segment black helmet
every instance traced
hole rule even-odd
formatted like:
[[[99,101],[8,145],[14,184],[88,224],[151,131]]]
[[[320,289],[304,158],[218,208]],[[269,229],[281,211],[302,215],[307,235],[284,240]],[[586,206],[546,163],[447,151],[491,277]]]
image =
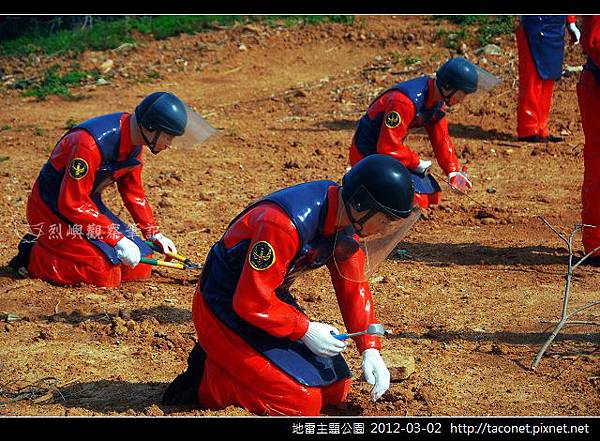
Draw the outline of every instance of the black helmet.
[[[440,67],[436,73],[436,82],[439,89],[444,88],[448,90],[461,90],[467,94],[476,92],[478,87],[478,73],[476,67],[471,63],[462,57],[456,57],[449,60]]]
[[[184,133],[187,123],[187,114],[186,107],[182,100],[175,95],[169,92],[154,92],[144,98],[136,108],[135,111],[136,120],[141,126],[150,131],[163,131],[174,136],[180,136]]]
[[[414,194],[414,184],[410,172],[401,162],[391,156],[379,154],[374,154],[366,157],[360,161],[343,176],[342,183],[342,197],[346,206],[350,206],[359,212],[366,211],[387,213],[397,218],[406,218],[412,213]]]

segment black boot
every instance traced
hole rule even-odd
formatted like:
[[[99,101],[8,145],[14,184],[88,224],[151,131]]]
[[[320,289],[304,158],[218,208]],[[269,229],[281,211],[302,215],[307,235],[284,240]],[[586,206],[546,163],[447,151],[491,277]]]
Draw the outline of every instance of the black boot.
[[[541,143],[549,141],[546,139],[548,138],[541,137],[538,135],[530,135],[532,136],[523,137],[519,137],[517,141],[526,142]]]
[[[557,136],[550,135],[545,139],[549,142],[561,142],[565,139],[564,138]]]
[[[181,374],[177,376],[167,388],[162,397],[161,403],[167,405],[198,405],[198,388],[202,379],[206,357],[206,353],[197,342],[188,357],[188,368]]]
[[[31,251],[38,237],[27,232],[20,241],[18,245],[18,252],[16,256],[12,258],[8,264],[16,273],[18,277],[24,278],[28,276],[28,267]]]

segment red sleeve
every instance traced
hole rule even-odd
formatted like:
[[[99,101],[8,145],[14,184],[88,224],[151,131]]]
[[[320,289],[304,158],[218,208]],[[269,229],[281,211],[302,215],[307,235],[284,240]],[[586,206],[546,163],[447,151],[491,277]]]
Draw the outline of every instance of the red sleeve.
[[[419,155],[403,143],[408,131],[408,128],[415,115],[415,109],[413,104],[408,97],[401,93],[397,92],[392,92],[384,95],[381,99],[387,99],[387,102],[383,103],[384,116],[382,121],[377,146],[377,152],[383,154],[391,156],[397,159],[409,169],[413,169],[419,165]],[[388,120],[388,116],[396,113],[399,117],[399,121],[397,124],[393,121]]]
[[[459,171],[458,159],[455,152],[455,148],[448,132],[448,124],[446,118],[444,117],[435,123],[426,126],[426,131],[427,131],[438,163],[447,175],[452,172]]]
[[[364,253],[359,250],[354,256],[342,262],[333,262],[332,258],[327,265],[329,270],[339,306],[346,328],[349,333],[358,332],[367,329],[368,325],[376,322],[372,295],[367,281],[362,282],[352,281],[342,277],[336,266],[337,265],[343,265],[351,267],[342,269],[343,274],[363,274],[365,258]],[[360,354],[370,348],[381,349],[381,341],[379,337],[367,335],[353,337]],[[361,280],[360,276],[354,280]]]
[[[60,187],[57,204],[58,211],[73,224],[82,226],[82,232],[91,238],[101,240],[109,245],[114,247],[123,236],[108,217],[100,213],[98,208],[91,198],[91,193],[94,183],[96,172],[101,163],[101,155],[93,139],[90,135],[83,131],[78,131],[78,136],[64,138],[62,142],[72,143],[69,154],[65,162],[65,173]]]
[[[582,29],[581,42],[582,47],[586,55],[590,57],[596,66],[600,66],[600,15],[593,16],[584,16]]]
[[[307,332],[309,320],[304,314],[294,307],[280,300],[275,293],[275,289],[281,286],[290,263],[297,253],[299,248],[299,240],[298,235],[290,219],[281,209],[266,205],[264,209],[256,212],[255,224],[245,261],[233,300],[233,308],[244,320],[276,337],[286,337],[292,340],[298,340]],[[256,269],[249,263],[254,245],[261,241],[269,244],[273,251],[273,263],[265,269]]]
[[[117,187],[120,194],[127,209],[131,214],[133,219],[142,232],[145,239],[159,232],[150,203],[147,199],[143,188],[142,177],[142,166],[138,166],[117,180]],[[137,159],[141,161],[141,152]]]

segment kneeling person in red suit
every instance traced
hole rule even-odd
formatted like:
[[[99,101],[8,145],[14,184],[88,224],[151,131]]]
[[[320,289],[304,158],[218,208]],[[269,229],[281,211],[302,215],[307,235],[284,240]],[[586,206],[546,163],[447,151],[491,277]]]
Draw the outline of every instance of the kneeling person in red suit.
[[[341,355],[348,343],[334,338],[339,331],[328,324],[310,320],[289,291],[292,284],[301,273],[327,266],[346,329],[351,333],[362,331],[375,321],[375,307],[368,283],[369,276],[393,249],[419,216],[419,207],[413,205],[414,189],[410,173],[399,161],[384,155],[371,155],[345,174],[341,186],[329,180],[307,182],[271,193],[248,207],[233,219],[224,235],[210,250],[193,299],[193,318],[198,340],[188,359],[188,369],[173,381],[163,396],[163,404],[198,404],[203,408],[222,408],[234,404],[257,414],[280,415],[318,415],[324,405],[342,403],[346,398],[351,385],[349,368]],[[366,379],[372,386],[372,400],[378,400],[389,387],[390,374],[379,352],[381,345],[379,336],[361,335],[353,338],[362,357],[362,369]]]

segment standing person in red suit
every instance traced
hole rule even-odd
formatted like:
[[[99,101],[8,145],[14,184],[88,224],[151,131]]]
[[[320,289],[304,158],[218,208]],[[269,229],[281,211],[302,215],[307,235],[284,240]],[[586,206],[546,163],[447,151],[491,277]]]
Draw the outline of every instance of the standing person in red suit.
[[[155,92],[144,98],[136,108],[134,113],[120,112],[95,117],[76,126],[63,135],[54,148],[34,184],[27,206],[27,218],[33,234],[28,233],[19,243],[19,254],[8,264],[20,275],[41,279],[61,285],[88,284],[99,286],[116,287],[123,281],[150,277],[151,265],[139,264],[141,257],[151,255],[152,250],[130,227],[110,211],[102,201],[101,194],[106,187],[115,183],[126,207],[145,238],[160,246],[163,251],[175,253],[176,248],[172,241],[160,232],[142,185],[143,145],[147,146],[154,155],[174,144],[184,147],[197,144],[212,134],[214,129],[174,94],[167,92]]]
[[[585,138],[584,149],[584,176],[581,193],[582,203],[582,223],[595,226],[597,228],[583,228],[583,244],[586,253],[592,252],[596,247],[600,246],[600,15],[583,16],[581,42],[582,48],[587,56],[587,60],[577,85],[577,93],[583,130]],[[589,258],[584,262],[600,267],[600,251]]]
[[[258,414],[277,415],[319,415],[323,406],[345,402],[351,384],[349,368],[340,354],[349,344],[334,337],[339,331],[328,324],[311,320],[297,303],[290,291],[291,284],[302,273],[327,266],[344,323],[349,333],[364,331],[375,321],[375,305],[367,282],[373,271],[393,249],[419,216],[418,206],[413,206],[414,190],[410,172],[398,161],[386,155],[371,155],[345,174],[341,186],[332,181],[322,180],[300,184],[271,193],[245,209],[232,221],[221,239],[210,250],[193,299],[193,318],[198,340],[188,359],[188,368],[173,381],[163,395],[163,404],[197,404],[201,407],[216,409],[236,405]],[[381,346],[380,337],[365,334],[352,337],[362,358],[362,370],[367,381],[372,385],[371,398],[378,400],[389,387],[390,374],[379,352]]]
[[[471,188],[472,184],[465,170],[460,168],[454,145],[448,131],[448,124],[445,116],[446,106],[451,107],[463,101],[467,95],[480,91],[489,91],[499,83],[499,79],[462,57],[455,57],[444,63],[437,71],[435,77],[423,76],[398,83],[382,92],[369,106],[366,112],[359,121],[349,151],[349,161],[352,167],[364,158],[376,153],[388,155],[398,160],[411,171],[415,184],[415,196],[418,203],[423,207],[439,203],[441,196],[441,187],[428,172],[432,164],[430,160],[424,160],[403,142],[409,131],[422,127],[426,129],[438,163],[448,178],[448,185],[453,191],[464,192]]]
[[[579,44],[580,32],[575,23],[576,19],[575,15],[526,15],[521,17],[521,21],[516,31],[516,37],[518,52],[519,86],[519,92],[517,112],[517,136],[520,141],[535,142],[557,142],[562,141],[561,137],[550,135],[548,126],[549,116],[555,81],[561,79],[564,54],[564,44],[565,26],[567,22],[572,44]]]

